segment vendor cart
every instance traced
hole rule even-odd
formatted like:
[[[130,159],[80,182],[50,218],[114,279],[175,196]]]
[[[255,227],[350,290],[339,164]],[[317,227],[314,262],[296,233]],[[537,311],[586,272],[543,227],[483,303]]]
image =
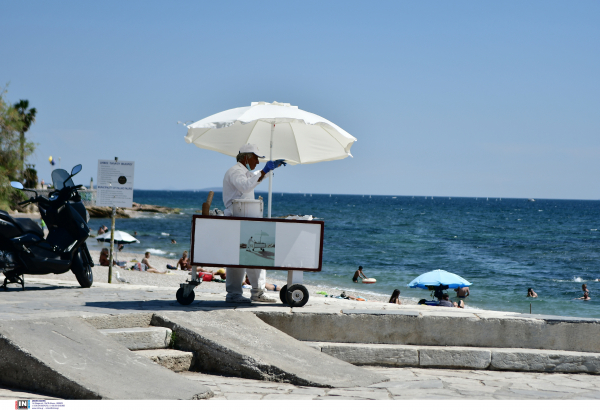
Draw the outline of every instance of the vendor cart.
[[[317,272],[322,270],[322,262],[324,227],[324,221],[306,220],[271,219],[238,217],[224,217],[209,215],[193,215],[192,226],[190,259],[192,267],[191,279],[181,285],[176,294],[177,301],[185,306],[191,304],[195,298],[194,288],[201,284],[203,274],[199,273],[196,267],[201,266],[232,268],[245,268],[288,271],[287,283],[280,291],[280,301],[292,307],[300,307],[305,305],[309,298],[309,292],[303,284],[303,272]],[[254,243],[252,248],[248,248],[247,243],[256,232],[261,232],[261,241]]]

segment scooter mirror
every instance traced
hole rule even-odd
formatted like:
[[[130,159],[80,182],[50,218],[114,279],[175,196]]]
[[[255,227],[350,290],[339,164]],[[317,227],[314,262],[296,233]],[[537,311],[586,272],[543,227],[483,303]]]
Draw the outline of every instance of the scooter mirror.
[[[22,183],[16,181],[12,181],[11,184],[12,187],[23,191],[24,187]]]
[[[82,169],[82,165],[81,164],[77,164],[79,165],[74,166],[71,172],[71,176],[73,176],[79,173]]]

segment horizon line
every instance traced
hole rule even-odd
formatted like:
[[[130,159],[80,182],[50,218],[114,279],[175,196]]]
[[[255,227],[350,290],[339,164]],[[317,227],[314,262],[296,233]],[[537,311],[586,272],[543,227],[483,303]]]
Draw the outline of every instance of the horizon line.
[[[490,199],[488,198],[497,199],[516,199],[520,200],[522,199],[527,200],[531,199],[538,200],[562,200],[593,201],[600,201],[600,198],[596,199],[566,198],[553,198],[519,197],[484,196],[464,196],[430,195],[412,195],[408,194],[404,195],[398,194],[362,194],[330,193],[293,192],[277,191],[272,193],[275,194],[311,195],[333,195],[356,196],[366,196],[391,197],[430,197],[442,199],[446,198],[475,199],[483,198]],[[213,189],[149,189],[139,188],[136,190],[145,191],[162,191],[185,192],[207,192],[212,191],[216,193],[221,193],[222,189],[217,191]],[[266,194],[268,195],[268,191],[255,191],[255,193]]]

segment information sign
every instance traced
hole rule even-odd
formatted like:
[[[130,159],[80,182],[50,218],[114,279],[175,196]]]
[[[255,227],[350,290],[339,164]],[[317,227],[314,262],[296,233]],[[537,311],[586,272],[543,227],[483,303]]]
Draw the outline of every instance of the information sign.
[[[203,266],[253,268],[282,270],[320,271],[322,266],[323,236],[324,221],[311,221],[211,216],[193,215],[192,227],[191,264]]]
[[[124,208],[131,208],[133,200],[134,168],[134,161],[130,161],[98,160],[97,190],[96,206],[114,206]]]

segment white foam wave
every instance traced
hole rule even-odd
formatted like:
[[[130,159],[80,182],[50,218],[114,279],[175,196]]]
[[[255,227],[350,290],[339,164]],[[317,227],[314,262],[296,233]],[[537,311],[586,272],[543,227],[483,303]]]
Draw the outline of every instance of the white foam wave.
[[[145,252],[150,252],[151,254],[155,254],[160,255],[165,254],[168,252],[158,249],[153,248],[149,248],[145,250],[147,251]]]
[[[170,236],[170,234],[169,233],[161,232],[161,235],[166,236]]]
[[[583,279],[580,277],[573,277],[573,281],[576,282],[583,282]]]

